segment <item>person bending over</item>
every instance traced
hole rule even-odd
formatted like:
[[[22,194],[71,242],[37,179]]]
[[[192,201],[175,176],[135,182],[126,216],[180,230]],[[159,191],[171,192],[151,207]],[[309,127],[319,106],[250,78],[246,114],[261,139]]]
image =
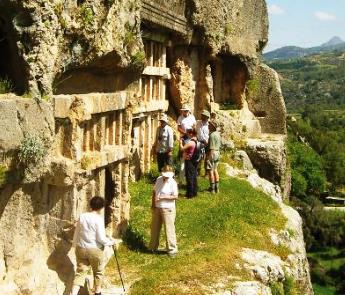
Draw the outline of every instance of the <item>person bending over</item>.
[[[103,273],[103,250],[104,246],[111,246],[115,244],[115,240],[107,238],[105,232],[104,218],[102,214],[104,206],[104,198],[95,195],[90,201],[91,212],[81,214],[76,227],[73,240],[73,245],[75,248],[77,263],[77,267],[71,295],[77,295],[81,286],[84,286],[85,280],[89,270],[90,265],[91,266],[94,279],[95,295],[101,295],[101,289]]]

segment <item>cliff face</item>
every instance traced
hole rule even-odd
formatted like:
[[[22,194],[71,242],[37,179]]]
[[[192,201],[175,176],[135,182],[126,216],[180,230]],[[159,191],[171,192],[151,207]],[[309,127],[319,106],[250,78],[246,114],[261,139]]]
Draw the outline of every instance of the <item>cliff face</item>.
[[[68,254],[71,246],[69,227],[87,207],[88,200],[96,194],[106,199],[105,221],[109,235],[120,236],[128,225],[130,200],[128,189],[128,179],[136,179],[151,169],[153,143],[160,113],[167,112],[174,120],[182,103],[190,103],[197,117],[204,108],[214,112],[222,128],[224,144],[247,147],[247,152],[259,174],[281,187],[288,196],[289,177],[286,171],[285,138],[285,107],[276,75],[259,61],[261,51],[267,41],[268,21],[266,3],[260,0],[240,1],[144,1],[132,0],[120,1],[2,0],[0,6],[0,81],[10,80],[15,94],[0,95],[0,189],[0,271],[1,277],[0,288],[10,294],[68,294],[73,273],[73,257]]]
[[[191,13],[191,22],[195,28],[200,29],[205,36],[205,43],[210,46],[214,55],[221,52],[241,56],[246,59],[256,59],[268,40],[268,22],[266,2],[254,0],[248,1],[228,1],[224,0],[218,1],[210,1],[197,0],[193,1],[186,1]]]

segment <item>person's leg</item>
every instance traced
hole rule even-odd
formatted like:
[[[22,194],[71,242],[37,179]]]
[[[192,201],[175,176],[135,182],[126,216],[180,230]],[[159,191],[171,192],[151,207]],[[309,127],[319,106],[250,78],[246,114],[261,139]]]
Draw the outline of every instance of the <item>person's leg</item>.
[[[193,193],[192,189],[193,183],[192,184],[193,178],[192,180],[193,174],[193,166],[190,160],[186,160],[185,163],[185,167],[186,185],[186,196],[187,198],[191,198],[193,196],[192,192]]]
[[[74,276],[73,286],[72,290],[71,295],[77,295],[79,291],[80,287],[84,286],[86,277],[89,269],[90,264],[86,254],[86,249],[80,248],[81,247],[76,247],[76,251],[77,267],[75,277]]]
[[[215,152],[215,156],[213,166],[213,170],[215,186],[215,192],[218,193],[219,191],[219,177],[218,168],[217,170],[218,166],[220,157],[220,153],[219,152]]]
[[[196,162],[191,163],[193,164],[193,168],[192,181],[193,185],[192,186],[192,194],[193,196],[197,196],[198,189],[197,184],[197,171],[198,163]]]
[[[163,162],[165,162],[164,159],[165,161],[164,156],[166,154],[162,153],[157,153],[157,162],[158,170],[160,173],[165,163]]]
[[[95,293],[101,293],[102,291],[102,284],[103,274],[104,268],[102,267],[103,257],[103,251],[99,249],[88,249],[89,260],[92,268],[94,280],[94,283]]]
[[[179,180],[180,184],[183,184],[184,183],[185,175],[185,161],[182,156],[180,159],[180,167]]]
[[[170,157],[168,153],[165,153],[165,164],[171,166],[173,166],[173,158],[171,155]]]
[[[162,210],[159,208],[153,208],[152,210],[151,229],[151,235],[149,247],[150,250],[157,250],[159,245],[159,240],[160,232],[162,224],[162,218],[160,210]]]
[[[166,245],[167,253],[170,254],[176,254],[178,251],[177,243],[176,238],[175,225],[176,209],[174,208],[172,209],[162,209],[163,211],[163,219],[166,236]]]

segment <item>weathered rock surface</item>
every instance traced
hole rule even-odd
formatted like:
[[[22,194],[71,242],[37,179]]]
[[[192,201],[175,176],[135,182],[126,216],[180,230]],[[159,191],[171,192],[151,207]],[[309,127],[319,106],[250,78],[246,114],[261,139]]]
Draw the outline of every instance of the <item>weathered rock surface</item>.
[[[289,190],[289,186],[285,183],[289,182],[288,168],[286,151],[285,136],[271,135],[266,138],[258,139],[247,139],[246,151],[254,166],[258,171],[259,175],[264,178],[279,186],[283,191],[283,195],[284,197],[288,196]]]
[[[236,283],[234,289],[228,294],[233,295],[271,295],[271,289],[263,284],[259,282],[255,281],[252,281],[248,282],[240,282]]]
[[[59,82],[53,87],[53,82],[59,74],[82,67],[92,67],[94,71],[107,73],[115,68],[125,68],[130,66],[134,56],[143,50],[140,35],[139,23],[139,0],[129,0],[119,3],[110,1],[105,3],[101,0],[84,2],[70,1],[63,2],[58,0],[43,2],[39,0],[25,0],[20,2],[8,0],[0,2],[0,17],[4,20],[6,36],[12,44],[17,44],[17,52],[12,51],[19,55],[17,66],[25,69],[25,81],[21,83],[23,92],[27,90],[33,93],[50,94],[54,87],[60,87]],[[19,75],[15,75],[17,80],[21,79]]]
[[[268,40],[268,23],[266,2],[262,0],[238,1],[228,1],[224,0],[218,1],[194,0],[190,1],[189,8],[193,14],[191,18],[193,25],[203,30],[206,37],[206,42],[211,46],[213,53],[226,52],[235,55],[240,55],[246,58],[257,58],[257,53],[261,51]]]
[[[234,156],[234,160],[238,161],[241,165],[242,166],[241,168],[245,170],[252,170],[253,168],[253,166],[246,152],[242,150],[239,150],[235,152]]]
[[[52,108],[49,104],[43,101],[38,102],[34,100],[25,98],[11,98],[11,96],[5,95],[0,95],[0,152],[10,151],[18,148],[24,136],[37,136],[44,137],[48,139],[52,138],[54,134],[54,118]]]
[[[274,70],[263,64],[259,64],[255,69],[247,90],[247,98],[249,109],[259,118],[262,131],[265,133],[286,134],[286,116],[287,116],[285,104],[281,89],[278,75]]]

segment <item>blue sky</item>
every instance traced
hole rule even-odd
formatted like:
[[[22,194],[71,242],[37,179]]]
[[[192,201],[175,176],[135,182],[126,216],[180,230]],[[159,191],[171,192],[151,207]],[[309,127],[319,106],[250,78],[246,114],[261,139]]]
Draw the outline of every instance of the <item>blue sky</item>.
[[[326,42],[334,36],[338,36],[345,41],[345,0],[267,0],[269,15],[270,26],[269,33],[269,41],[264,51],[266,52],[283,46],[292,45],[303,47],[310,47],[320,45]]]

